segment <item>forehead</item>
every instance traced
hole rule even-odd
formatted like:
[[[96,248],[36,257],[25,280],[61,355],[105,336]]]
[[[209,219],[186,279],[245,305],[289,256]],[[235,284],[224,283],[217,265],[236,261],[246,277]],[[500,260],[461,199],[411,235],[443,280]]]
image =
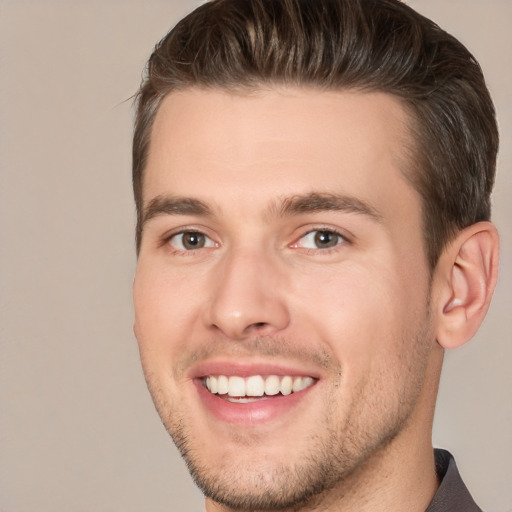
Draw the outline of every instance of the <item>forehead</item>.
[[[388,94],[347,91],[324,91],[310,88],[275,87],[234,93],[216,89],[188,89],[169,94],[163,101],[157,113],[152,130],[150,147],[144,181],[143,196],[145,203],[162,194],[195,195],[205,197],[221,191],[223,199],[231,195],[250,197],[254,201],[260,195],[305,193],[313,191],[351,193],[363,197],[369,195],[378,196],[399,193],[395,186],[411,188],[401,172],[408,168],[409,117],[400,100]]]

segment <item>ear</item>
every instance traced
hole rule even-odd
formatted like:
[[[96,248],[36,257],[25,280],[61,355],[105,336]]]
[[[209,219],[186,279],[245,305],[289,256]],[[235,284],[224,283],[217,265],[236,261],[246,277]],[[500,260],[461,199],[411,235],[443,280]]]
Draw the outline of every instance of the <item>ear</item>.
[[[437,289],[435,306],[438,319],[437,326],[437,341],[443,348],[448,349],[456,348],[463,345],[473,337],[481,324],[487,312],[497,281],[499,253],[499,238],[495,226],[489,222],[480,222],[462,230],[443,252],[436,267],[434,281]]]

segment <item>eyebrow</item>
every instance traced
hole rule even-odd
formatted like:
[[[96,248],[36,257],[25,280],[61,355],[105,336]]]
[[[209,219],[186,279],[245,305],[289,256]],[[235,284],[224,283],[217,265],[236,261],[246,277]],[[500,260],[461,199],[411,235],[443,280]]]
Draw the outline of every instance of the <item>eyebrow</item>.
[[[337,211],[360,214],[367,216],[378,222],[382,221],[382,216],[377,209],[367,202],[354,197],[341,194],[312,192],[304,195],[296,195],[284,199],[281,204],[277,206],[277,214],[282,217],[284,216],[327,211]]]
[[[165,215],[186,215],[209,216],[213,215],[212,210],[202,201],[194,198],[170,196],[157,196],[150,201],[143,211],[142,221],[142,225],[144,225],[150,220],[158,216]]]
[[[383,219],[378,210],[368,203],[357,198],[341,194],[312,192],[304,195],[295,195],[279,200],[272,204],[265,216],[270,219],[277,217],[282,217],[326,211],[338,211],[365,215],[378,222]],[[210,217],[214,215],[212,209],[205,203],[198,199],[188,197],[168,196],[157,196],[150,201],[143,211],[142,224],[143,226],[153,218],[163,215],[192,215]]]

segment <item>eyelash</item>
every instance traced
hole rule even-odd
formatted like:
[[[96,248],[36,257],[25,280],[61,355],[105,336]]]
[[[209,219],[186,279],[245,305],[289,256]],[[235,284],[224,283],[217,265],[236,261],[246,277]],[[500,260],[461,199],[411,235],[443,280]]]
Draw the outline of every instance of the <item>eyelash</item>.
[[[322,227],[316,227],[316,228],[308,230],[309,231],[302,235],[290,246],[296,248],[300,248],[307,254],[316,254],[320,253],[326,255],[339,250],[340,246],[351,243],[347,236],[343,234],[337,230],[332,228]],[[331,247],[320,247],[310,248],[299,245],[301,240],[315,233],[322,233],[336,236],[337,240],[335,244]]]
[[[320,253],[326,255],[339,250],[340,246],[351,243],[347,236],[335,229],[324,227],[317,227],[307,231],[298,238],[289,247],[296,249],[302,249],[303,252],[311,255]],[[198,251],[205,249],[210,249],[218,247],[219,243],[214,240],[200,229],[183,229],[179,232],[175,232],[163,238],[162,244],[168,247],[171,252],[177,255],[193,255]],[[300,245],[300,241],[315,233],[322,233],[332,235],[338,238],[336,242],[332,247],[304,247]],[[190,249],[174,247],[171,242],[175,239],[186,235],[194,235],[204,237],[208,245]],[[181,244],[183,247],[183,240]]]
[[[164,244],[168,246],[173,253],[181,255],[188,255],[193,254],[197,251],[204,249],[208,249],[217,247],[218,243],[216,242],[209,236],[200,230],[194,229],[188,229],[173,233],[164,238]],[[204,237],[204,243],[209,245],[204,245],[200,247],[188,249],[184,247],[183,238],[185,235],[201,237]],[[172,241],[179,238],[181,236],[181,242],[180,244],[183,248],[173,246]]]

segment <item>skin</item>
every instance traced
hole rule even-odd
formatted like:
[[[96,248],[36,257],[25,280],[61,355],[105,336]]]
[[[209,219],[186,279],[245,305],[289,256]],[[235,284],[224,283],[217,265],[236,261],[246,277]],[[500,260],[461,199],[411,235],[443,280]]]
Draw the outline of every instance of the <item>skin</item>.
[[[333,92],[277,87],[242,93],[190,89],[169,94],[157,113],[143,186],[146,217],[134,286],[135,328],[145,375],[159,414],[207,497],[207,511],[248,510],[425,510],[437,488],[431,442],[431,427],[443,350],[436,340],[441,302],[448,300],[444,279],[429,274],[422,237],[421,200],[404,176],[407,169],[408,115],[397,98],[381,93]],[[216,364],[257,369],[269,364],[291,373],[315,376],[315,384],[289,408],[255,421],[235,422],[216,417],[199,396],[198,369]],[[181,245],[186,232],[205,234],[203,247],[191,250]],[[331,235],[332,247],[319,246],[313,235],[320,231]]]

